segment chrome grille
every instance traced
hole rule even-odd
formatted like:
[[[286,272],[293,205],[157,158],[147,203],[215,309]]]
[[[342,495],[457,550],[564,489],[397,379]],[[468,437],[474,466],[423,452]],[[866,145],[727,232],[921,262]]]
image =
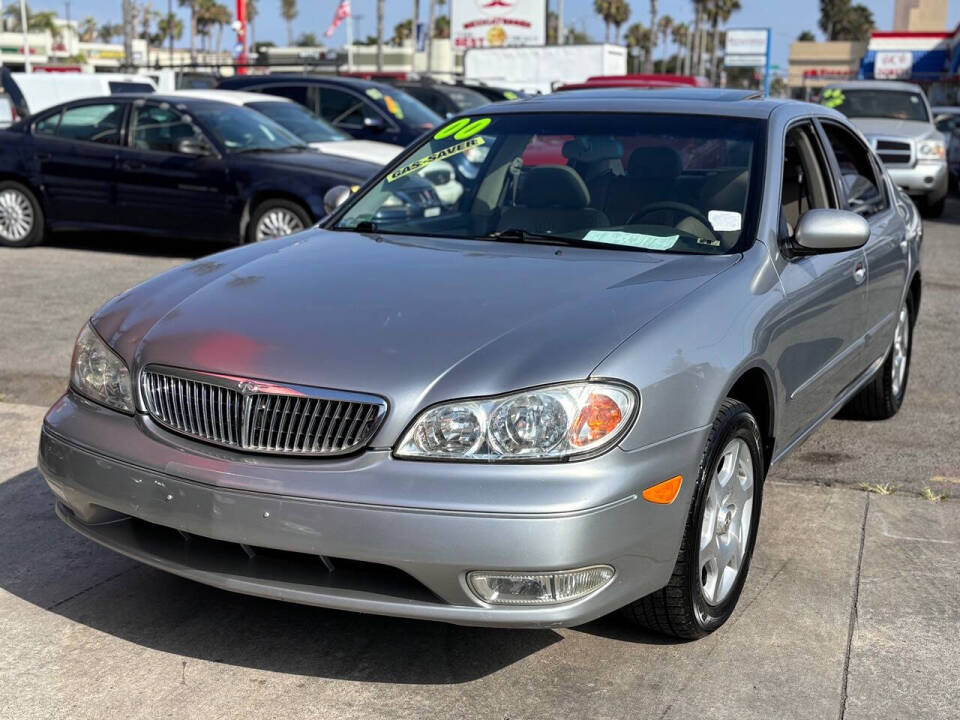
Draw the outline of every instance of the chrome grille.
[[[912,148],[910,142],[882,139],[875,139],[875,147],[880,160],[886,165],[910,165],[912,162]]]
[[[366,446],[382,422],[387,408],[385,401],[376,396],[255,380],[169,368],[151,366],[140,374],[140,388],[143,405],[153,419],[164,427],[200,440],[249,452],[306,456],[325,456],[346,454]]]

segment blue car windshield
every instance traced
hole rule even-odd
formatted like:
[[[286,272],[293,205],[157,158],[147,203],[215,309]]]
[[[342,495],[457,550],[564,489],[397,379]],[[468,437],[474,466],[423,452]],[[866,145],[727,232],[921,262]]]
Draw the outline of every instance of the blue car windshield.
[[[760,202],[765,124],[761,120],[739,117],[622,113],[525,113],[457,118],[430,135],[429,139],[387,169],[379,181],[352,199],[333,220],[332,228],[428,236],[579,244],[658,251],[715,254],[731,252],[754,231]]]

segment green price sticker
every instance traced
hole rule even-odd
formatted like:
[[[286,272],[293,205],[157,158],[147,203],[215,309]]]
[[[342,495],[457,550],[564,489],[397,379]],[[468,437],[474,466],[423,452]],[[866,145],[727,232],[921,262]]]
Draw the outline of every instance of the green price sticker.
[[[462,141],[470,138],[485,129],[491,122],[491,118],[481,118],[473,121],[468,117],[459,119],[448,125],[440,130],[434,135],[434,139],[440,140],[452,136],[455,140]]]
[[[830,108],[835,108],[840,106],[845,102],[845,97],[842,90],[838,88],[828,89],[823,92],[821,99],[821,104]]]

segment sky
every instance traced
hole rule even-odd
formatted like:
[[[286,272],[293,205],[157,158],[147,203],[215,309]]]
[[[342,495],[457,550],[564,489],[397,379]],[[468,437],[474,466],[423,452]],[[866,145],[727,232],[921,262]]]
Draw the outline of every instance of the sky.
[[[732,17],[728,27],[772,27],[772,63],[786,70],[790,44],[801,30],[809,29],[821,37],[816,25],[819,11],[819,0],[741,0],[742,9]],[[337,0],[298,0],[300,14],[294,24],[294,36],[304,32],[314,32],[320,38],[332,19]],[[279,45],[286,44],[286,26],[279,13],[280,0],[259,0],[259,13],[255,28],[255,39],[259,41],[271,40]],[[604,34],[603,22],[592,12],[593,0],[565,0],[564,24],[586,31],[593,40],[602,41]],[[70,18],[77,19],[92,15],[100,22],[118,23],[121,19],[121,0],[70,0]],[[376,0],[351,0],[355,17],[354,31],[357,38],[375,34],[376,16]],[[413,0],[385,0],[385,34],[389,35],[397,23],[411,16]],[[859,0],[872,9],[877,29],[892,29],[894,0]],[[692,23],[692,6],[689,0],[658,0],[658,14],[668,14],[676,20]],[[638,21],[649,24],[649,0],[629,0],[633,13],[627,24]],[[67,13],[64,0],[28,0],[32,9],[57,11],[62,17]],[[960,22],[960,0],[948,0],[948,27],[953,28]],[[342,24],[328,44],[335,46],[345,42]],[[166,11],[167,0],[151,0],[160,13]],[[428,0],[420,0],[421,12],[426,20]],[[171,0],[175,11],[180,13],[186,22],[188,15],[177,7],[177,0]],[[233,40],[228,30],[224,35],[224,46]],[[222,0],[233,12],[232,0]],[[557,0],[548,0],[550,7],[555,8]],[[181,43],[187,45],[186,33]]]

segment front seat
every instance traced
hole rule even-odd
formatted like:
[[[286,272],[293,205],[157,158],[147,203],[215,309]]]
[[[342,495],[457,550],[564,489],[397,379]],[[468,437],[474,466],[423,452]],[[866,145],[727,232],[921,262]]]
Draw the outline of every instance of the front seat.
[[[659,201],[677,201],[683,199],[678,196],[676,183],[682,171],[682,164],[680,156],[673,148],[661,147],[637,147],[630,155],[626,175],[612,179],[606,191],[603,208],[613,224],[618,225],[626,223],[635,213],[643,207]]]
[[[558,234],[609,226],[609,221],[603,212],[590,207],[590,194],[585,183],[575,170],[564,165],[543,165],[531,168],[524,173],[518,188],[514,207],[504,207],[497,227],[498,231],[517,228],[536,233],[552,232]]]

